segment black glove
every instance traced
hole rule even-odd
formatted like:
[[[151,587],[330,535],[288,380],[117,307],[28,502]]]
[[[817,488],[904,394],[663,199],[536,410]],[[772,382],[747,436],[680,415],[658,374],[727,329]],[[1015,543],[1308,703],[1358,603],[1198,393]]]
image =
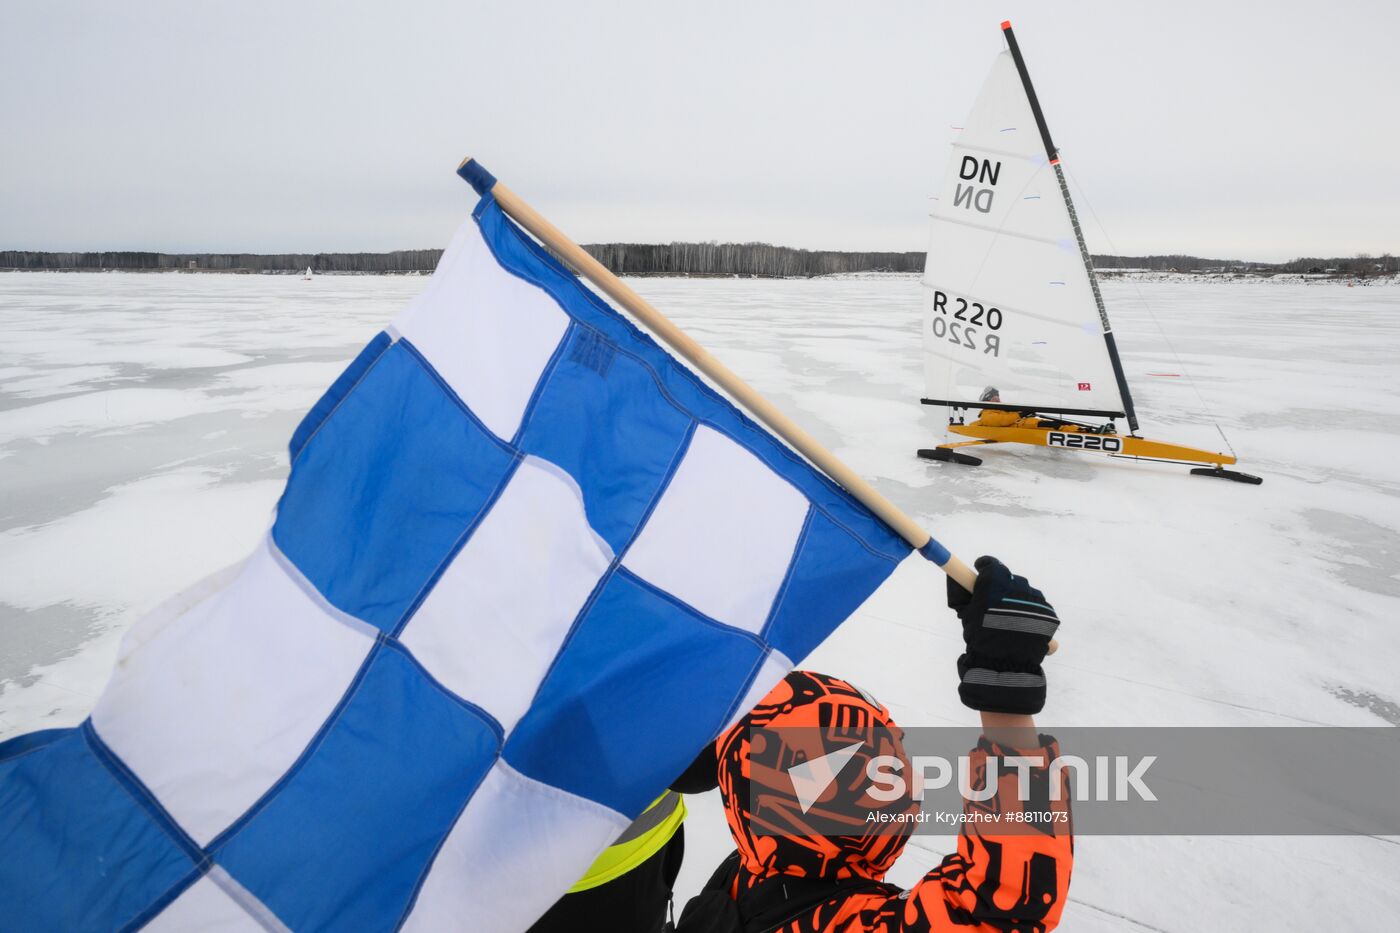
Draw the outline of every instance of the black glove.
[[[948,578],[948,603],[962,621],[966,652],[958,659],[959,695],[965,705],[978,711],[1033,714],[1043,709],[1047,685],[1041,665],[1060,620],[1041,592],[993,557],[983,556],[974,563],[979,575],[972,594],[952,579]]]

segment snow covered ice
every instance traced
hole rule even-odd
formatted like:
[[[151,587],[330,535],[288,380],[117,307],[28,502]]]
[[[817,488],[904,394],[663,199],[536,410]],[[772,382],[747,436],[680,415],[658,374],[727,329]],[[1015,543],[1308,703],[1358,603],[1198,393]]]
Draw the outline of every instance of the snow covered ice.
[[[1217,421],[1260,488],[1189,476],[1185,467],[1133,463],[1050,449],[987,449],[982,468],[920,462],[912,453],[943,439],[944,411],[921,406],[918,277],[872,275],[808,280],[634,279],[640,291],[965,559],[993,552],[1044,588],[1063,616],[1062,652],[1046,664],[1052,686],[1043,725],[1400,725],[1400,363],[1400,286],[1111,280],[1103,289],[1147,436],[1220,450]],[[286,440],[302,414],[349,359],[426,280],[420,278],[6,273],[0,281],[0,737],[82,721],[104,684],[121,634],[142,611],[248,552],[266,527],[286,472]],[[1400,841],[1392,838],[1081,837],[1064,930],[1356,929],[1400,915]],[[852,679],[889,705],[902,725],[973,724],[954,691],[959,629],[943,603],[943,576],[914,557],[805,664]],[[697,888],[730,846],[716,793],[692,799],[680,902]],[[955,846],[952,836],[914,838],[891,880],[908,884]]]

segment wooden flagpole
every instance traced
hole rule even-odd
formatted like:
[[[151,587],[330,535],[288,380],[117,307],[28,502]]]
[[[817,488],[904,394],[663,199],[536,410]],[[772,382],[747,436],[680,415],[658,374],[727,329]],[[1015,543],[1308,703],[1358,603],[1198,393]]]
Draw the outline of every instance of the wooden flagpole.
[[[917,550],[931,544],[931,535],[714,356],[497,179],[489,190],[503,211],[637,319],[681,357],[724,389],[730,396],[880,518]],[[978,576],[972,568],[950,552],[946,561],[939,564],[946,574],[970,592]],[[459,165],[459,171],[473,161],[469,156]],[[1056,651],[1057,643],[1051,640],[1050,653]]]

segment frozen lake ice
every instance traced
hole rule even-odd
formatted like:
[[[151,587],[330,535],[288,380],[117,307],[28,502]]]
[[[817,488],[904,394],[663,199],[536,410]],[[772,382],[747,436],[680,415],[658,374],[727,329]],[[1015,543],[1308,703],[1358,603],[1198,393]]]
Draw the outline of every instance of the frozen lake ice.
[[[1067,451],[990,449],[981,468],[919,462],[912,452],[943,437],[943,411],[921,406],[917,277],[859,276],[808,280],[640,279],[633,285],[966,559],[993,552],[1043,587],[1063,615],[1062,652],[1046,665],[1052,683],[1044,725],[1400,725],[1400,361],[1400,285],[1349,288],[1335,283],[1105,282],[1104,290],[1146,435],[1218,448],[1217,423],[1261,488],[1189,476],[1184,467],[1113,461]],[[285,445],[297,421],[342,366],[427,281],[423,278],[0,273],[0,736],[81,722],[104,685],[120,636],[139,614],[206,574],[243,557],[267,526],[287,468]],[[1064,930],[1359,929],[1400,915],[1400,841],[1393,838],[1154,837],[1081,839]],[[969,724],[973,715],[956,702],[953,667],[960,640],[938,573],[914,558],[805,664],[857,681],[890,706],[903,725]],[[715,794],[692,798],[681,901],[730,847]],[[907,885],[954,846],[952,838],[916,837],[890,877]]]

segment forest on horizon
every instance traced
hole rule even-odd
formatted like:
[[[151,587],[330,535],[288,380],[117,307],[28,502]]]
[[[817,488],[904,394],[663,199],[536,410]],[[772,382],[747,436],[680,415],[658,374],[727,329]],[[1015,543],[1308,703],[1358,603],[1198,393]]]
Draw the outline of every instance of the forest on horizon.
[[[605,243],[582,246],[614,274],[637,276],[685,276],[804,277],[857,272],[922,272],[925,252],[871,252],[794,249],[765,243],[703,243],[677,242],[662,244]],[[385,274],[426,273],[434,270],[442,251],[435,248],[374,253],[168,253],[133,251],[86,252],[0,251],[0,270],[61,271],[189,271],[245,273],[297,273],[309,267],[316,273]],[[1184,272],[1324,273],[1359,276],[1400,274],[1400,259],[1389,253],[1376,257],[1366,254],[1350,257],[1301,257],[1281,264],[1179,255],[1127,256],[1093,255],[1095,269],[1106,271],[1129,269]]]

